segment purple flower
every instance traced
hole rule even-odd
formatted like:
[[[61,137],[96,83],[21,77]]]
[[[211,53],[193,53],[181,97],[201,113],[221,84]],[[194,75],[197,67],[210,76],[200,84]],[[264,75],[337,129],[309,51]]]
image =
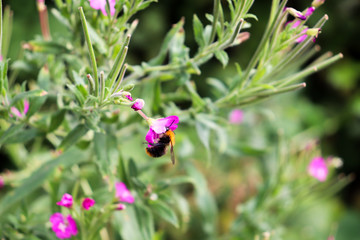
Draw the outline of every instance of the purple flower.
[[[105,0],[89,0],[90,4],[90,5],[93,9],[100,10],[104,14],[102,15],[107,16],[106,7],[107,1]],[[115,6],[116,0],[109,0],[110,8],[110,13],[112,17],[115,13]]]
[[[128,100],[133,101],[133,97],[132,99],[131,95],[125,95],[125,96]]]
[[[242,123],[244,115],[243,117],[243,111],[242,111],[239,109],[235,109],[231,111],[229,115],[229,122],[233,124],[238,124]]]
[[[61,201],[57,202],[56,204],[60,206],[65,206],[63,207],[71,208],[73,204],[73,198],[70,194],[66,193],[62,196],[62,197]]]
[[[131,194],[131,192],[127,189],[126,185],[122,182],[116,182],[115,185],[115,189],[116,193],[115,196],[120,200],[118,201],[125,202],[130,203],[130,204],[134,203],[134,198]]]
[[[307,8],[305,13],[304,16],[307,17],[311,16],[315,10],[315,7],[311,7]]]
[[[321,157],[314,157],[308,166],[308,173],[315,178],[322,182],[326,180],[328,173],[328,169],[326,164],[323,158]]]
[[[91,206],[92,207],[95,203],[95,200],[90,198],[85,198],[82,203],[82,207],[86,210],[89,210]]]
[[[11,107],[10,110],[12,114],[10,114],[10,117],[14,117],[12,116],[14,115],[19,118],[24,118],[27,113],[29,109],[29,102],[26,100],[24,100],[24,108],[22,113],[15,107]]]
[[[148,120],[150,127],[145,139],[149,144],[153,143],[158,139],[160,134],[164,133],[168,130],[172,130],[173,131],[178,127],[177,125],[179,121],[179,120],[178,116],[173,115],[175,116],[170,116],[165,118],[155,119],[150,119]]]
[[[60,213],[54,213],[50,218],[49,220],[52,224],[52,229],[55,233],[58,238],[62,239],[71,238],[71,236],[76,236],[78,232],[75,220],[69,214],[66,218]]]
[[[122,210],[126,209],[126,205],[121,203],[118,203],[117,206],[116,210],[117,209],[118,210]]]
[[[145,103],[143,99],[136,99],[135,103],[130,107],[136,111],[141,110],[143,107]]]
[[[300,12],[293,8],[287,7],[284,9],[290,14],[296,18],[300,19],[301,20],[306,20],[306,16],[305,16]]]
[[[307,36],[307,34],[306,33],[308,28],[305,28],[304,31],[303,29],[301,33],[304,35],[302,35],[295,40],[298,44],[299,43],[305,40]]]
[[[4,181],[2,177],[0,175],[0,189],[4,187],[5,183],[4,185]]]

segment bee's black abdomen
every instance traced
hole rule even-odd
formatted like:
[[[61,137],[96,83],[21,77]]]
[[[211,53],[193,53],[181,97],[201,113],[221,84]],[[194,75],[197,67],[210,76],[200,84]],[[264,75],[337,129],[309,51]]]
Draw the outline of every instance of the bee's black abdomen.
[[[163,144],[156,144],[153,146],[149,147],[148,146],[145,150],[148,155],[155,158],[163,156],[166,152],[166,150],[167,146]]]

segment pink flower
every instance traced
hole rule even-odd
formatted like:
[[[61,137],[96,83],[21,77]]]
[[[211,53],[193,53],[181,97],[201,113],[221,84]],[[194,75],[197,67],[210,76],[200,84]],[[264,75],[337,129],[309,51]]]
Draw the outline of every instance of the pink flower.
[[[133,97],[132,99],[131,95],[125,95],[125,97],[131,101],[133,101]]]
[[[29,102],[26,100],[24,100],[24,108],[22,113],[15,107],[11,107],[10,110],[12,114],[10,114],[10,117],[13,117],[13,115],[12,115],[13,113],[16,117],[21,118],[25,117],[25,116],[27,113],[29,109]]]
[[[134,198],[131,194],[131,192],[127,189],[126,185],[122,182],[116,182],[115,185],[115,189],[116,193],[115,196],[120,200],[118,201],[125,202],[130,203],[130,204],[134,203]]]
[[[0,175],[0,189],[4,187],[5,183],[4,185],[4,181],[2,177]]]
[[[57,202],[57,205],[62,206],[69,208],[71,208],[73,204],[73,198],[70,194],[66,193],[65,193],[62,198],[61,201]]]
[[[143,107],[145,103],[143,99],[136,99],[135,103],[130,107],[136,111],[141,110]]]
[[[308,173],[315,178],[322,182],[326,180],[328,173],[328,169],[326,164],[323,158],[321,157],[314,157],[308,166]]]
[[[117,206],[116,210],[117,209],[118,210],[122,210],[126,209],[126,205],[121,203],[118,203]]]
[[[50,218],[49,220],[52,224],[52,229],[55,233],[58,238],[62,239],[71,238],[71,236],[76,236],[78,232],[75,220],[69,214],[66,218],[60,213],[54,213]]]
[[[89,0],[90,4],[90,5],[93,9],[100,10],[104,14],[102,15],[107,16],[106,7],[107,1],[105,0]],[[112,17],[115,13],[115,6],[116,0],[109,0],[110,8],[110,13]]]
[[[239,109],[235,109],[231,111],[229,115],[229,122],[233,124],[238,124],[242,123],[244,115],[243,117],[243,111],[242,111]]]
[[[299,43],[305,40],[307,36],[307,34],[306,33],[308,28],[305,28],[304,31],[303,29],[301,33],[304,35],[302,35],[296,39],[296,42]]]
[[[179,121],[179,120],[178,116],[173,115],[175,116],[170,116],[165,118],[155,119],[150,119],[148,120],[150,127],[145,139],[149,144],[156,142],[159,138],[160,134],[164,133],[168,130],[170,130],[174,131],[178,126],[177,125]]]
[[[86,210],[89,210],[91,206],[92,207],[95,203],[95,200],[90,198],[85,198],[82,203],[82,207]]]

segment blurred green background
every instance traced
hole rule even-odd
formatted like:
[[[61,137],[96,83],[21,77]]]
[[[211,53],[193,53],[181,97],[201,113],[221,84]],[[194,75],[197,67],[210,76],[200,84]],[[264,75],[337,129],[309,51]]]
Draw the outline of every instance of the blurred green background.
[[[345,58],[330,67],[313,75],[306,80],[307,88],[298,93],[301,103],[308,104],[308,112],[305,107],[297,111],[302,111],[301,121],[305,129],[314,126],[319,134],[319,141],[325,156],[337,156],[343,159],[344,165],[339,171],[346,174],[355,173],[356,179],[338,194],[348,209],[339,225],[338,239],[357,239],[360,234],[360,179],[356,176],[360,176],[360,47],[359,43],[360,29],[360,0],[347,0],[341,1],[327,0],[323,6],[316,10],[309,21],[310,25],[315,23],[322,15],[329,14],[329,19],[317,41],[321,48],[321,52],[330,51],[335,53],[342,52]],[[181,17],[185,16],[186,41],[193,55],[196,48],[192,33],[192,18],[195,13],[205,22],[205,13],[212,12],[213,3],[209,0],[178,0],[166,1],[160,0],[136,16],[140,21],[137,29],[134,34],[130,45],[129,56],[127,60],[130,64],[138,64],[155,56],[160,46],[163,37],[173,24],[179,21]],[[21,44],[41,34],[36,6],[36,1],[10,0],[4,1],[4,5],[10,5],[14,15],[12,39],[8,55],[11,60],[17,59]],[[239,46],[228,51],[231,60],[239,62],[244,68],[260,40],[269,13],[270,1],[264,0],[256,0],[250,12],[256,15],[260,21],[251,21],[252,26],[249,31],[251,35],[250,40]],[[195,80],[211,76],[215,76],[225,78],[236,73],[234,64],[230,63],[225,72],[218,61],[213,60],[201,68],[203,75],[194,77]],[[302,10],[311,5],[311,1],[289,0],[288,5],[299,10]],[[51,32],[61,34],[62,29],[55,19],[50,15],[50,24]],[[202,97],[209,94],[205,84],[198,84],[198,88]],[[11,168],[9,163],[2,161],[0,169]],[[31,78],[31,76],[21,75],[19,81]],[[54,5],[52,1],[45,1],[49,9]],[[294,100],[293,107],[298,107]],[[221,71],[222,76],[218,76]]]

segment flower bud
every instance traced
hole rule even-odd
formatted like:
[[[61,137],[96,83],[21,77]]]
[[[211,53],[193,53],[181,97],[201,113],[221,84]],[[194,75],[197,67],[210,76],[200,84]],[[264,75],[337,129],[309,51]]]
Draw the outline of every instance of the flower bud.
[[[323,3],[324,5],[325,0],[314,0],[311,5],[316,8],[322,5]]]
[[[130,107],[136,111],[141,110],[143,107],[145,103],[143,99],[136,99],[135,103]]]
[[[131,91],[134,87],[136,85],[132,84],[129,84],[123,87],[124,92],[125,91]]]
[[[288,7],[284,9],[290,14],[296,18],[297,18],[301,20],[306,20],[306,17],[300,12],[293,8]]]

